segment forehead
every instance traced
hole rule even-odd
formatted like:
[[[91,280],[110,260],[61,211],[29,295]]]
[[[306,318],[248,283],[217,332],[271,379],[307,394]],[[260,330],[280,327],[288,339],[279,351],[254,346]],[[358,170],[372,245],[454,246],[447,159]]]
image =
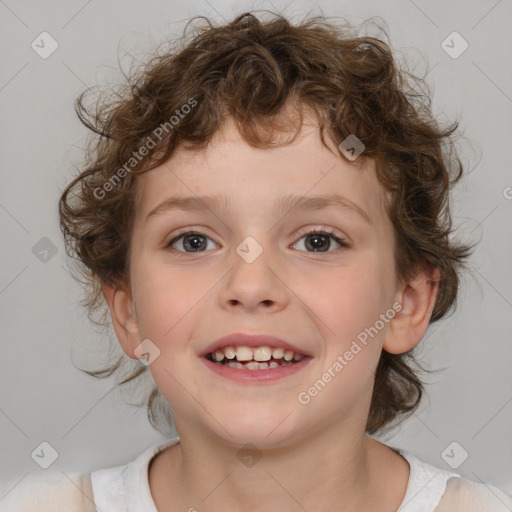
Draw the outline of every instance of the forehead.
[[[272,210],[277,214],[278,205],[284,206],[292,196],[305,198],[328,194],[341,196],[358,207],[374,222],[385,214],[386,194],[375,173],[375,162],[370,159],[359,158],[350,163],[343,159],[335,143],[325,137],[330,150],[322,144],[318,124],[307,117],[297,137],[293,142],[270,148],[256,148],[245,142],[233,121],[228,118],[204,151],[191,151],[180,147],[167,162],[148,172],[138,176],[136,199],[136,219],[145,218],[164,198],[188,197],[210,195],[221,196],[224,209],[231,212]]]

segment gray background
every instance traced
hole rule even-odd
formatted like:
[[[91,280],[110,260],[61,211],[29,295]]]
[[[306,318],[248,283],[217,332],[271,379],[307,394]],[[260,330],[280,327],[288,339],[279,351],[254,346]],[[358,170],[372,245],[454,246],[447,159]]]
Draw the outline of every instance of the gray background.
[[[81,373],[72,366],[99,367],[98,348],[107,341],[91,326],[77,303],[81,289],[68,273],[57,217],[57,199],[81,158],[86,132],[75,115],[73,101],[87,86],[119,79],[118,58],[128,70],[129,54],[139,59],[167,36],[181,33],[187,18],[200,13],[220,23],[250,9],[280,10],[293,17],[305,13],[344,16],[356,23],[372,16],[382,16],[388,24],[392,47],[414,62],[420,75],[428,71],[428,81],[434,92],[434,113],[461,120],[461,154],[468,173],[453,199],[453,208],[460,235],[467,240],[482,238],[463,282],[457,312],[448,320],[432,325],[422,343],[422,360],[428,368],[448,367],[445,371],[429,377],[428,398],[400,430],[381,439],[389,444],[409,450],[422,460],[444,469],[451,470],[440,454],[456,440],[470,455],[455,471],[473,480],[493,483],[512,493],[512,352],[511,348],[512,314],[511,238],[512,188],[510,153],[512,106],[511,32],[512,2],[507,0],[441,2],[424,0],[291,2],[165,1],[30,1],[0,0],[0,35],[3,51],[0,86],[2,136],[0,206],[2,237],[0,296],[3,359],[1,364],[0,439],[2,496],[28,473],[43,471],[30,456],[42,441],[48,441],[59,454],[51,470],[86,471],[125,463],[165,437],[150,427],[144,410],[125,405],[112,380],[96,380]],[[51,56],[44,60],[30,46],[42,31],[48,31],[60,46]],[[455,60],[446,53],[440,43],[455,30],[469,43],[469,48]],[[45,236],[58,251],[45,262],[36,257],[32,249]]]

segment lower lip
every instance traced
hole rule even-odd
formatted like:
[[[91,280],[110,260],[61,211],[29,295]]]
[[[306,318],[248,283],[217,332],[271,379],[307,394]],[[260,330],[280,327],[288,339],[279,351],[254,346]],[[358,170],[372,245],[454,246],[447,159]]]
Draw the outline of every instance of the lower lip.
[[[252,370],[240,368],[234,368],[227,366],[217,364],[210,361],[204,357],[200,358],[207,367],[214,372],[223,377],[240,382],[268,382],[277,380],[296,373],[306,366],[312,357],[306,357],[300,361],[294,363],[290,365],[258,370]]]

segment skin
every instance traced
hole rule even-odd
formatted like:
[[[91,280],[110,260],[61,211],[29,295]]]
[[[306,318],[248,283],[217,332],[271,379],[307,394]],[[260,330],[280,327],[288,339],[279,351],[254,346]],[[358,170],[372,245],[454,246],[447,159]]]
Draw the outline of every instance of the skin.
[[[161,353],[149,366],[156,385],[172,407],[180,442],[154,457],[149,470],[150,490],[159,512],[179,510],[224,511],[254,510],[311,511],[328,510],[394,512],[400,507],[408,485],[409,465],[399,454],[365,434],[376,367],[382,348],[392,353],[404,353],[418,344],[427,329],[437,293],[438,270],[420,269],[415,279],[406,285],[398,282],[394,267],[392,224],[384,208],[386,195],[376,176],[374,162],[360,157],[353,164],[344,160],[332,142],[333,154],[322,145],[317,124],[310,118],[293,143],[270,149],[256,149],[245,143],[229,118],[204,152],[178,151],[169,161],[140,177],[131,245],[129,288],[108,284],[102,285],[118,339],[126,355],[136,359],[135,351],[143,339],[150,339]],[[242,384],[221,377],[206,368],[197,356],[208,344],[222,336],[238,331],[269,334],[285,339],[311,354],[313,358],[301,371],[272,383]],[[296,397],[318,380],[364,329],[373,325],[396,302],[403,309],[305,406]],[[338,208],[296,212],[274,216],[271,205],[283,195],[313,196],[335,192],[343,195],[367,213],[372,225],[351,210]],[[166,197],[223,193],[230,199],[230,212],[210,208],[200,212],[170,211],[146,221],[147,214]],[[187,227],[208,237],[206,249],[193,253],[182,237],[171,248],[165,244],[180,234],[178,229]],[[350,245],[342,248],[331,238],[319,245],[328,252],[313,252],[309,231],[328,228]],[[249,235],[261,245],[263,253],[250,265],[236,253],[236,247]],[[246,467],[236,455],[247,442],[254,443],[261,457],[253,467]]]

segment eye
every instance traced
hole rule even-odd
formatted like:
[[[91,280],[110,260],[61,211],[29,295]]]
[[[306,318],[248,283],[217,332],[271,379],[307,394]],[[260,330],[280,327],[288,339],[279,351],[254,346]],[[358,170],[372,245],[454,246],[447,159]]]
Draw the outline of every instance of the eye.
[[[331,240],[333,240],[341,246],[346,248],[349,246],[344,239],[337,236],[336,235],[335,231],[329,228],[316,229],[300,233],[301,237],[301,241],[304,237],[305,241],[304,246],[308,249],[312,249],[312,252],[333,252],[328,250],[331,246]]]
[[[169,241],[166,245],[166,247],[171,247],[176,244],[180,245],[186,249],[179,252],[202,252],[208,246],[207,241],[210,240],[216,245],[210,238],[203,234],[196,232],[190,231],[181,234]]]
[[[307,251],[318,252],[334,252],[329,250],[331,247],[331,239],[341,247],[349,248],[349,244],[342,238],[337,236],[335,231],[329,228],[322,228],[320,229],[315,229],[298,233],[301,237],[300,240],[305,239],[304,245]],[[203,252],[208,249],[208,241],[212,242],[215,246],[219,246],[211,238],[201,233],[193,231],[190,231],[180,234],[172,239],[166,244],[166,248],[172,248],[180,252],[188,253]],[[301,242],[297,242],[294,246],[299,244]],[[174,247],[176,244],[178,247]]]

